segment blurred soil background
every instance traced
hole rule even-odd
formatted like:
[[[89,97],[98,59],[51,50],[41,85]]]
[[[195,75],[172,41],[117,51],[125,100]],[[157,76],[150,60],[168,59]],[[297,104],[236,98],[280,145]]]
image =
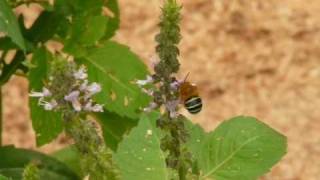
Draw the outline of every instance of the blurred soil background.
[[[181,27],[183,38],[180,45],[181,51],[181,70],[179,77],[183,77],[190,71],[189,80],[199,85],[204,104],[204,109],[199,115],[191,116],[184,111],[185,114],[208,130],[212,130],[225,119],[240,115],[254,116],[284,134],[288,137],[288,153],[262,180],[318,180],[320,176],[320,34],[320,1],[316,0],[302,1],[298,0],[182,0],[183,10]],[[149,59],[154,56],[154,36],[158,31],[157,25],[161,0],[120,0],[121,12],[121,27],[114,39],[127,45],[150,65]],[[32,130],[27,107],[28,99],[28,84],[23,78],[15,77],[3,88],[4,100],[4,144],[14,144],[19,147],[36,149]],[[37,149],[44,152],[51,152],[62,147],[68,140],[62,136],[50,144]],[[29,18],[36,17],[37,13],[30,13]]]

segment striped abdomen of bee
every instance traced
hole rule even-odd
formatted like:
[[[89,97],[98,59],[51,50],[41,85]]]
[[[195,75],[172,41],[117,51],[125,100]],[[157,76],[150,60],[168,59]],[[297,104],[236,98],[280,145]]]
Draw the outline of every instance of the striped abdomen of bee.
[[[198,93],[198,89],[196,85],[185,81],[180,85],[180,95],[181,103],[183,103],[185,107],[191,114],[195,114],[200,112],[202,108],[202,101]]]
[[[184,104],[185,108],[192,114],[196,114],[200,112],[202,108],[202,101],[200,97],[198,96],[194,96],[189,98],[184,102]]]

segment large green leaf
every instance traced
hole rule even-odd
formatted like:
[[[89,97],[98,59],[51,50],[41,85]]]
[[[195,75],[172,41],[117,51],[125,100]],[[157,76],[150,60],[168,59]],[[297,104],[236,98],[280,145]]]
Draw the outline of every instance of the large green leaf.
[[[102,92],[97,95],[96,101],[101,104],[105,104],[105,108],[122,116],[126,116],[134,119],[138,117],[142,107],[146,106],[149,99],[133,81],[145,78],[147,73],[147,69],[144,63],[133,53],[127,47],[114,42],[108,41],[99,47],[92,49],[87,56],[79,61],[87,66],[90,80],[91,81],[99,82],[102,86]]]
[[[236,117],[223,123],[213,132],[203,135],[198,128],[194,128],[191,132],[192,141],[190,149],[193,150],[193,154],[197,157],[202,176],[201,179],[228,180],[253,180],[269,171],[272,166],[279,161],[286,152],[286,138],[265,124],[251,117]],[[193,145],[197,144],[198,148]]]
[[[39,167],[41,179],[55,180],[57,179],[70,180],[74,180],[81,179],[77,175],[64,164],[55,159],[48,156],[44,154],[38,152],[22,149],[18,149],[11,146],[0,147],[0,173],[7,177],[12,178],[15,180],[20,180],[24,169],[30,162],[34,162],[38,164],[38,169]]]
[[[25,51],[26,49],[24,40],[20,30],[19,27],[17,20],[14,14],[11,9],[6,0],[0,0],[0,32],[4,32],[5,33],[11,38],[13,42],[17,44],[21,49]]]
[[[29,100],[32,122],[33,129],[35,130],[36,134],[37,145],[40,146],[45,144],[56,138],[59,133],[63,130],[62,119],[61,114],[51,111],[47,111],[38,105],[38,99],[30,97]],[[30,69],[28,78],[30,83],[29,82],[29,87],[30,91],[42,91],[42,87],[44,86],[43,82],[47,77],[49,66],[48,64],[52,57],[50,53],[44,48],[39,48],[33,55],[31,63],[37,67]]]
[[[104,140],[107,146],[113,150],[114,151],[116,151],[118,145],[122,140],[124,135],[130,131],[133,127],[137,125],[138,121],[138,119],[133,119],[126,117],[119,116],[118,114],[107,111],[104,112],[95,114],[95,118],[97,119],[100,124],[102,128]]]
[[[200,179],[203,180],[253,180],[269,171],[272,166],[279,161],[286,151],[286,138],[263,123],[251,117],[236,117],[223,123],[214,131],[210,133],[205,133],[201,127],[186,121],[187,128],[191,136],[187,146],[197,160],[201,172]],[[143,116],[137,127],[133,129],[129,135],[121,142],[115,155],[116,162],[119,166],[124,178],[129,180],[142,179],[169,179],[172,175],[165,166],[164,154],[160,149],[160,134],[155,125],[155,121],[159,114],[152,114],[149,116]]]
[[[160,148],[160,138],[155,127],[155,121],[156,117],[153,113],[152,117],[143,116],[139,122],[138,126],[131,131],[131,132],[119,145],[117,153],[114,156],[116,163],[119,167],[121,171],[123,180],[140,180],[144,179],[161,180],[170,180],[170,174],[166,166],[165,159],[165,155]]]

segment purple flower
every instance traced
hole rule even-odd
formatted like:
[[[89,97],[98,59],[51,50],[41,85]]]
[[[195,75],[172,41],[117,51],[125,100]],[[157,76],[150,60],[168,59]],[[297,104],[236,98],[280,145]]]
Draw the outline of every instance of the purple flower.
[[[170,113],[170,117],[173,118],[175,118],[179,115],[177,111],[177,108],[179,104],[179,100],[171,100],[173,101],[168,101],[165,105],[167,109]]]
[[[82,107],[81,109],[81,103],[80,105],[79,98],[80,92],[78,91],[72,91],[72,92],[65,96],[64,99],[67,101],[71,102],[73,107],[75,110],[76,111],[81,111]]]

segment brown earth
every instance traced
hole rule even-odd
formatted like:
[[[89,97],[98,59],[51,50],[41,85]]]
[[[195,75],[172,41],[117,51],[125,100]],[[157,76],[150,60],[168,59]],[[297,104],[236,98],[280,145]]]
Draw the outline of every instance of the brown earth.
[[[288,154],[262,179],[269,180],[317,180],[320,176],[320,111],[316,108],[320,107],[320,1],[316,0],[303,1],[299,0],[249,0],[232,0],[228,1],[214,0],[181,0],[184,5],[183,11],[182,30],[183,39],[180,45],[182,70],[178,76],[183,77],[190,71],[189,79],[199,85],[204,103],[203,112],[190,118],[199,123],[207,130],[212,130],[225,119],[239,115],[255,116],[287,136],[288,140]],[[160,0],[120,0],[121,6],[121,28],[115,39],[129,46],[149,64],[149,60],[154,54],[154,36],[158,31],[157,26],[160,4]],[[4,88],[4,143],[9,144],[14,144],[19,147],[35,148],[34,135],[31,128],[27,106],[27,82],[22,78],[14,77]],[[50,144],[39,149],[47,153],[58,149],[64,144],[66,139],[62,137]]]

